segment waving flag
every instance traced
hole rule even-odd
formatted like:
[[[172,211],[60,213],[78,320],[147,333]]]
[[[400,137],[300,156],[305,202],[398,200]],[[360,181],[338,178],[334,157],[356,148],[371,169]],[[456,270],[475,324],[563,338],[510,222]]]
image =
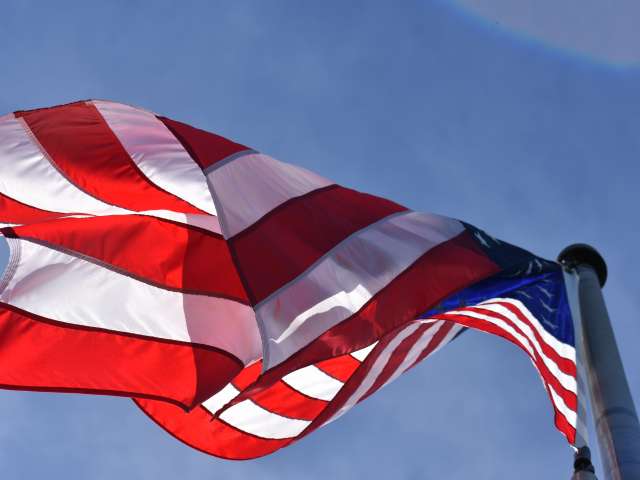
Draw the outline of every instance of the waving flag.
[[[504,337],[524,350],[540,373],[555,413],[555,423],[571,443],[576,443],[579,413],[574,330],[560,266],[500,241],[459,220],[409,210],[389,200],[345,188],[307,170],[284,163],[229,140],[138,108],[105,101],[88,101],[0,116],[0,220],[10,248],[9,264],[0,283],[0,385],[6,388],[79,392],[129,396],[157,423],[190,446],[226,458],[251,458],[273,452],[333,420],[443,346],[468,327]]]

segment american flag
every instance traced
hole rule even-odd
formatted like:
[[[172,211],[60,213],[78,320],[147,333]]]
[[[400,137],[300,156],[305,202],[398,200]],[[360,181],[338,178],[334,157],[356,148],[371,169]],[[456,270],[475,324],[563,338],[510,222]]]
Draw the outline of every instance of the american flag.
[[[326,178],[194,127],[124,104],[94,100],[0,116],[0,221],[11,252],[8,265],[0,283],[0,386],[13,389],[92,393],[132,397],[142,410],[168,432],[194,448],[223,458],[244,459],[266,455],[299,439],[332,421],[470,328],[501,336],[522,348],[540,374],[554,410],[556,426],[574,445],[579,413],[574,330],[561,267],[501,241],[463,222],[433,214],[414,212],[394,202],[337,185]]]

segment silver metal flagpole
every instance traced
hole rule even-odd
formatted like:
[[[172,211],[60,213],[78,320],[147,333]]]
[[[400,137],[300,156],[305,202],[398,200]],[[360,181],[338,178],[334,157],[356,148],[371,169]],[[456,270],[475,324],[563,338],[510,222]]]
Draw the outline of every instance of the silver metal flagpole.
[[[607,276],[607,268],[604,259],[594,248],[584,244],[576,244],[563,249],[557,260],[567,268],[577,272],[579,279],[579,299],[585,349],[585,359],[590,395],[592,413],[596,428],[601,455],[604,463],[604,472],[606,480],[640,480],[640,425],[603,297],[601,289],[605,284]],[[577,452],[576,461],[576,479],[595,478],[587,476],[592,472],[577,469],[581,465],[587,465],[585,459],[580,460],[581,452]]]
[[[577,451],[574,457],[574,473],[572,476],[571,480],[598,480],[594,472],[594,468],[591,462],[591,455],[588,447],[584,446]]]

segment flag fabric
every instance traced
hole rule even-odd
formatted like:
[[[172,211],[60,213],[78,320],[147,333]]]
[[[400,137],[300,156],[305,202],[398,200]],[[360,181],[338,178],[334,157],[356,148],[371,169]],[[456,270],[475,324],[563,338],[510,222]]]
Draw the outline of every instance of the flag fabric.
[[[0,117],[0,223],[10,249],[9,263],[0,282],[0,386],[4,388],[94,393],[132,397],[143,411],[174,436],[197,449],[228,459],[255,458],[286,446],[335,419],[470,328],[501,336],[523,349],[540,374],[551,401],[557,428],[575,445],[580,423],[574,330],[561,267],[494,238],[464,222],[432,214],[414,212],[394,202],[338,185],[314,173],[282,162],[224,138],[138,108],[108,101],[84,101],[56,107],[17,112]]]

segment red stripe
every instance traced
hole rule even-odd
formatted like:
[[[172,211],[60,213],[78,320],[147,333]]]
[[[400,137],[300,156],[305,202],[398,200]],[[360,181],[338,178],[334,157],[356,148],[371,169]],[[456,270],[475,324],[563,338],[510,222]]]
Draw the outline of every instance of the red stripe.
[[[307,396],[280,380],[267,389],[251,395],[249,399],[263,408],[281,416],[306,420],[312,420],[327,406],[328,402]],[[315,366],[319,369],[345,383],[360,365],[358,361],[349,355],[326,360]],[[259,376],[261,369],[261,361],[246,368],[232,382],[235,387],[241,391],[251,385]]]
[[[242,367],[241,362],[227,353],[197,345],[166,341],[128,334],[66,324],[43,318],[4,304],[0,304],[0,385],[4,388],[148,397],[173,402],[184,408],[191,408],[203,401],[225,386]]]
[[[274,451],[297,441],[321,426],[338,411],[356,390],[367,374],[382,350],[391,342],[401,329],[398,329],[381,339],[376,346],[367,357],[353,372],[345,384],[337,394],[332,401],[326,403],[325,408],[317,412],[317,416],[313,419],[311,424],[299,435],[295,438],[286,440],[284,443],[273,450]],[[246,395],[254,386],[250,386],[246,390],[227,406],[235,404],[240,397],[247,398],[247,396],[253,398],[261,393],[258,390],[250,395]],[[260,455],[265,455],[272,452],[267,452]],[[218,415],[222,413],[222,411],[218,411]],[[179,411],[175,409],[176,413]]]
[[[169,403],[136,398],[135,402],[151,419],[177,439],[202,452],[226,459],[239,460],[255,458],[269,454],[291,443],[291,439],[266,439],[254,436],[234,428],[222,421],[213,417],[204,407],[199,407],[187,413]]]
[[[359,402],[364,400],[381,388],[395,372],[405,358],[410,349],[424,332],[432,328],[436,328],[436,324],[426,324],[404,340],[394,351],[389,361],[374,384],[360,400]],[[408,371],[436,350],[441,344],[453,326],[454,322],[444,322],[438,329],[415,361],[401,373]],[[392,369],[387,368],[391,365]]]
[[[203,170],[212,165],[236,153],[249,149],[241,144],[238,144],[218,135],[198,129],[183,123],[163,117],[157,117],[170,130],[191,156],[200,166]]]
[[[267,410],[285,417],[308,420],[312,420],[327,404],[328,402],[306,396],[281,380],[263,391],[257,392],[249,398],[253,402]],[[262,362],[260,361],[246,368],[233,379],[232,383],[235,388],[242,392],[246,388],[258,379],[262,366]]]
[[[228,459],[246,459],[267,455],[295,441],[299,438],[279,440],[264,439],[233,428],[203,408],[197,408],[188,413],[167,403],[148,400],[134,399],[139,407],[154,421],[174,437],[192,447],[209,454]],[[272,387],[251,397],[252,401],[271,412],[287,417],[314,421],[330,403],[304,396],[280,380]],[[343,375],[350,369],[349,378],[361,364],[355,359],[347,355],[323,361],[324,368],[335,373],[339,370]],[[233,380],[233,385],[241,391],[255,381],[260,374],[261,361],[243,369]]]
[[[570,425],[564,416],[559,411],[555,410],[554,421],[555,425],[558,430],[564,434],[570,444],[572,445],[575,443],[576,435],[576,429]]]
[[[373,343],[395,328],[406,324],[450,295],[499,271],[499,267],[488,258],[477,245],[470,233],[466,231],[459,235],[431,249],[374,296],[364,307],[344,321],[328,330],[309,345],[262,375],[257,383],[246,391],[250,394],[266,387],[288,373],[326,359],[346,354],[363,348]]]
[[[400,366],[406,357],[409,351],[420,338],[425,331],[433,327],[433,324],[422,324],[412,333],[404,339],[402,341],[394,350],[378,376],[371,387],[365,394],[361,400],[363,400],[375,392],[387,382]]]
[[[239,269],[245,277],[251,300],[256,303],[295,278],[317,260],[351,234],[389,215],[407,209],[391,201],[338,186],[330,186],[290,200],[273,210],[246,230],[228,241],[234,253]]]
[[[135,400],[138,404],[152,419],[176,438],[203,452],[228,459],[247,459],[266,455],[297,441],[319,427],[339,410],[360,385],[381,352],[397,334],[399,329],[383,338],[334,399],[298,437],[291,439],[276,440],[264,439],[239,431],[212,417],[206,410],[199,408],[187,414],[181,410],[165,403],[146,400]],[[566,435],[570,442],[575,442],[575,429],[569,425],[563,415],[556,410],[555,421],[557,428]],[[421,356],[425,356],[435,349],[453,326],[453,322],[447,322],[436,334]]]
[[[427,346],[421,353],[413,364],[404,371],[410,370],[432,353],[440,346],[455,324],[454,322],[446,321],[441,326]]]
[[[381,353],[407,325],[403,325],[387,335],[381,340],[367,357],[360,367],[343,387],[330,404],[298,438],[305,436],[321,426],[339,411],[360,386]],[[374,383],[364,396],[358,400],[358,404],[367,398],[381,387],[397,369],[411,347],[418,338],[417,334],[424,333],[428,328],[433,328],[432,324],[417,330],[402,341],[392,353],[387,364]],[[441,326],[420,356],[419,360],[424,359],[436,349],[453,326],[452,323]],[[390,370],[386,369],[390,362],[394,367]],[[417,362],[407,369],[412,368]]]
[[[345,385],[330,404],[296,439],[296,441],[312,432],[321,426],[337,412],[357,389],[374,363],[379,354],[390,341],[395,337],[397,333],[387,335],[374,349],[359,369]],[[430,354],[438,347],[454,325],[454,322],[447,322],[436,334],[425,351],[420,356],[418,362]],[[566,419],[558,410],[555,406],[552,400],[552,404],[555,412],[555,423],[557,428],[566,436],[570,443],[575,442],[575,429],[568,423]],[[508,340],[513,341],[512,339],[505,335],[503,330],[496,329],[496,332],[492,332]],[[371,388],[362,400],[375,391]]]
[[[322,361],[316,364],[316,367],[328,375],[342,382],[346,382],[360,365],[362,363],[350,355],[343,355],[338,357],[333,358]]]
[[[322,410],[327,406],[328,402],[322,400],[309,397],[296,390],[282,381],[278,381],[270,387],[249,397],[254,403],[271,412],[285,417],[304,420],[312,420],[319,415]]]
[[[138,168],[95,107],[86,103],[76,103],[58,107],[16,113],[16,116],[22,117],[43,148],[58,168],[78,187],[104,202],[134,211],[157,210],[167,210],[186,213],[206,213],[153,184]]]
[[[576,439],[576,429],[571,425],[563,414],[559,410],[554,404],[553,397],[547,385],[545,385],[545,388],[554,412],[554,423],[556,427],[560,432],[564,434],[570,444],[573,445]]]
[[[577,397],[575,393],[568,390],[564,387],[548,368],[535,348],[531,343],[530,348],[534,351],[534,356],[529,355],[533,361],[544,381],[552,385],[555,391],[564,399],[566,404],[575,411],[577,408]],[[434,318],[455,318],[458,323],[464,322],[468,319],[478,321],[472,327],[491,333],[495,333],[494,328],[499,332],[504,332],[505,335],[497,333],[523,349],[528,354],[525,347],[514,337],[501,328],[486,321],[464,315],[464,310],[462,310],[462,315],[455,315],[449,312],[439,315],[434,316]],[[509,325],[525,338],[527,337],[519,326],[501,314],[479,308],[472,307],[464,309],[467,310],[476,311],[480,310],[483,314],[503,321]],[[573,374],[567,374],[576,379],[576,364],[572,363]]]
[[[511,334],[502,328],[487,321],[467,316],[448,313],[433,315],[433,318],[454,321],[460,324],[499,336],[509,341],[522,349],[533,361],[535,366],[545,383],[551,385],[569,408],[575,411],[577,410],[577,397],[575,393],[564,388],[559,381],[548,369],[542,360],[537,354],[533,356],[529,355],[525,347]]]
[[[240,391],[244,390],[248,386],[257,380],[261,372],[263,362],[259,361],[247,367],[246,367],[234,378],[232,382],[236,389]]]
[[[0,193],[0,223],[19,224],[25,224],[53,219],[66,214],[39,209],[25,204]]]
[[[500,305],[506,308],[518,317],[520,321],[524,322],[525,324],[529,325],[542,349],[546,356],[553,360],[563,372],[576,377],[576,366],[574,362],[566,358],[560,356],[551,346],[547,344],[537,330],[526,316],[516,306],[506,302],[492,302],[489,304]],[[507,318],[499,314],[482,308],[482,305],[480,305],[469,309],[478,309],[481,313],[490,314],[494,316],[498,315],[502,319],[507,321]]]
[[[123,215],[82,218],[66,218],[50,222],[12,228],[14,236],[43,243],[89,257],[144,281],[159,286],[184,292],[214,295],[234,299],[246,304],[247,298],[229,253],[226,242],[219,236],[191,227],[143,215]]]
[[[307,396],[280,380],[266,389],[255,393],[248,398],[263,408],[281,416],[306,420],[313,420],[329,404],[325,401]],[[360,365],[360,362],[349,355],[345,355],[320,362],[315,366],[329,375],[345,383]],[[250,386],[259,377],[261,366],[261,361],[244,369],[232,382],[235,387],[241,391]]]
[[[370,371],[372,367],[382,352],[389,344],[406,326],[403,325],[383,337],[373,349],[334,398],[324,410],[318,416],[295,440],[298,440],[311,433],[321,426],[335,415],[345,404],[360,386]]]

